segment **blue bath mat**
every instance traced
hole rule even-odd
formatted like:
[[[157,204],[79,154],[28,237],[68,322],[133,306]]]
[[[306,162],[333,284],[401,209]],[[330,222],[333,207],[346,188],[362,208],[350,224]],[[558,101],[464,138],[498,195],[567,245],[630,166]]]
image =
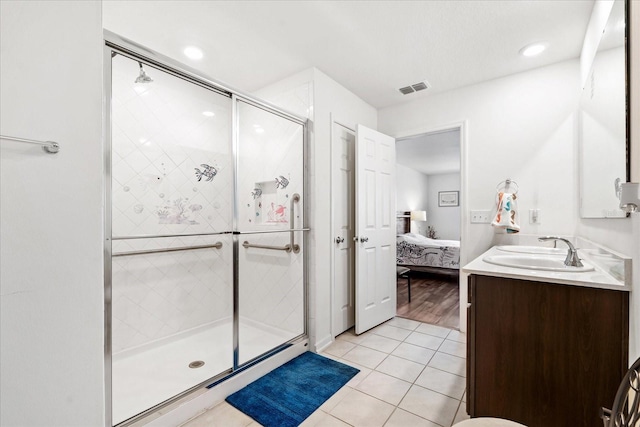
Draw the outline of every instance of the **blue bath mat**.
[[[266,427],[294,427],[299,425],[330,397],[360,371],[357,369],[311,352],[306,352],[276,369],[237,392],[227,397],[226,401],[261,424]]]

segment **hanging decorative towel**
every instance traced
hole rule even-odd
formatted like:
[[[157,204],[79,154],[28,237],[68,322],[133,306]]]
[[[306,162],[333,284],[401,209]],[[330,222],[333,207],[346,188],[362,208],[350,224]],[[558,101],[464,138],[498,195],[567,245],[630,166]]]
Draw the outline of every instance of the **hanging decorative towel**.
[[[520,227],[516,222],[516,207],[515,203],[516,195],[515,193],[498,192],[498,201],[497,212],[492,224],[498,233],[517,233],[520,231]]]

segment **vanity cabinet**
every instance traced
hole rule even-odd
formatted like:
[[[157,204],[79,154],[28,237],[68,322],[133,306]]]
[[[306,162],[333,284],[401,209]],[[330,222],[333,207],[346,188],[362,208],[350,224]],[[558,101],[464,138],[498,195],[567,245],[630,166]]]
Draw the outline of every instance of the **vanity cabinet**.
[[[530,427],[556,427],[603,426],[599,413],[601,407],[611,408],[619,384],[628,367],[628,292],[613,290],[512,279],[472,274],[469,278],[467,385],[468,394],[467,409],[471,417],[494,417],[510,419]]]

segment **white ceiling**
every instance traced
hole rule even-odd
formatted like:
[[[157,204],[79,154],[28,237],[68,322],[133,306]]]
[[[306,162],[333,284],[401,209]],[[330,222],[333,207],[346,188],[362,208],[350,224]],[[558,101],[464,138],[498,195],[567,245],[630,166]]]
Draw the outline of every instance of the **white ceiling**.
[[[316,67],[376,108],[383,108],[482,81],[578,57],[594,1],[590,0],[538,0],[314,1],[122,1],[104,0],[103,5],[103,20],[105,28],[200,70],[210,77],[247,92],[252,92],[309,67]],[[524,45],[540,41],[549,43],[549,49],[537,58],[524,58],[517,53]],[[431,89],[405,96],[398,93],[398,88],[419,82],[427,80]],[[181,52],[187,44],[200,47],[206,56],[200,61],[189,60]]]
[[[397,163],[418,171],[426,175],[453,173],[458,173],[460,170],[460,133],[459,129],[420,135],[413,137],[398,140],[396,144],[396,161]]]

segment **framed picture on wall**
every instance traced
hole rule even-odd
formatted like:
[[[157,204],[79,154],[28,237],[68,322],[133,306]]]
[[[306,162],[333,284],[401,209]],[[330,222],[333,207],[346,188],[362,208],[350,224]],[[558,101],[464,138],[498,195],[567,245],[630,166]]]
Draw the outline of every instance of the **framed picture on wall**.
[[[438,207],[454,207],[459,206],[459,191],[444,191],[442,192],[438,192]]]

